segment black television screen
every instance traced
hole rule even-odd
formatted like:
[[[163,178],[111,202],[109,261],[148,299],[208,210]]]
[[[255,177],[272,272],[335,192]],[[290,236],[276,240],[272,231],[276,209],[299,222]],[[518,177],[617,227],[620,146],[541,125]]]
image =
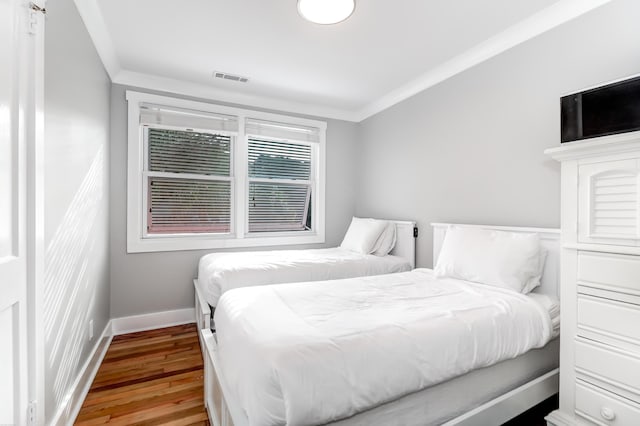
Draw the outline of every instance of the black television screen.
[[[566,96],[561,98],[561,143],[601,136],[640,130],[640,77],[630,79]]]

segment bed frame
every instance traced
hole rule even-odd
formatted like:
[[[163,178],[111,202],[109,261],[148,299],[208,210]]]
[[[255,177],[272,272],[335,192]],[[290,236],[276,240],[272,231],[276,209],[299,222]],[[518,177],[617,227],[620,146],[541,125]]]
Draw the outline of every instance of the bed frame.
[[[412,269],[415,268],[416,255],[415,254],[415,240],[417,236],[417,232],[416,222],[412,221],[405,221],[389,220],[396,224],[397,234],[396,243],[390,254],[396,256],[401,257],[409,261]],[[199,329],[211,329],[212,310],[215,308],[209,305],[204,298],[198,280],[194,278],[193,282],[195,295],[195,304],[196,324]]]
[[[470,425],[498,425],[507,421],[558,392],[558,368],[548,372],[445,423],[446,426]],[[205,402],[211,422],[215,426],[247,426],[247,421],[243,411],[229,390],[221,370],[218,359],[216,336],[209,328],[200,330],[204,353],[205,373]],[[540,234],[541,244],[548,252],[541,284],[535,291],[542,294],[549,294],[558,297],[560,242],[560,231],[556,229],[510,227],[478,225],[464,225],[440,223],[434,223],[433,255],[434,265],[436,264],[447,230],[451,225],[513,232],[536,233]]]

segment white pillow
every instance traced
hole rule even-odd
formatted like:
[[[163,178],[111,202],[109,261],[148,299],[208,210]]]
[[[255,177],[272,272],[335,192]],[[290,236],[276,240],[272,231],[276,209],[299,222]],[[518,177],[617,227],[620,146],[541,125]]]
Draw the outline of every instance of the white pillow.
[[[372,254],[379,256],[384,256],[388,255],[390,251],[394,248],[396,241],[396,224],[392,222],[384,221],[386,225],[383,231],[379,237],[375,245]]]
[[[522,291],[523,294],[528,294],[541,284],[541,280],[544,270],[545,263],[547,256],[547,251],[544,247],[540,247],[539,260],[539,267],[536,275],[530,278],[526,284]]]
[[[386,222],[377,220],[353,217],[352,221],[342,242],[340,247],[365,254],[370,254],[374,251],[376,242],[386,227]]]
[[[439,257],[434,272],[437,277],[450,277],[504,288],[508,288],[518,292],[523,292],[536,283],[534,278],[540,274],[540,243],[538,234],[532,233],[516,233],[483,229],[451,226],[447,231]]]

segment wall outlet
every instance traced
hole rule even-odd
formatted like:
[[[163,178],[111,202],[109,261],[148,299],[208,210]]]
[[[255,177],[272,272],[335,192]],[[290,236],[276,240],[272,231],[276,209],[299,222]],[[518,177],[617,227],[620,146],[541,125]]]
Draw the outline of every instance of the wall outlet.
[[[92,340],[94,335],[94,322],[95,321],[91,320],[89,322],[89,339]]]
[[[29,405],[28,406],[28,425],[37,425],[37,405],[36,401],[30,401]]]

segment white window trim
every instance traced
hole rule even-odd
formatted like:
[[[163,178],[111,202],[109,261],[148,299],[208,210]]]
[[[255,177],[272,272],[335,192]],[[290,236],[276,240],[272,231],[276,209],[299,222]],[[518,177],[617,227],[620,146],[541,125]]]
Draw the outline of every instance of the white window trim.
[[[128,104],[128,158],[127,191],[127,253],[209,249],[311,244],[325,243],[325,185],[326,163],[326,122],[219,105],[127,90],[126,97]],[[232,188],[236,189],[232,194],[232,232],[228,234],[195,234],[147,235],[144,227],[146,214],[143,208],[143,200],[146,190],[144,179],[144,150],[139,120],[141,103],[149,103],[194,110],[238,116],[239,129],[233,149],[233,171]],[[246,158],[247,154],[247,136],[245,132],[245,118],[252,118],[317,128],[321,130],[317,151],[317,160],[313,166],[313,180],[315,180],[316,202],[312,204],[313,231],[300,231],[246,234],[247,218],[247,200],[248,183]]]

